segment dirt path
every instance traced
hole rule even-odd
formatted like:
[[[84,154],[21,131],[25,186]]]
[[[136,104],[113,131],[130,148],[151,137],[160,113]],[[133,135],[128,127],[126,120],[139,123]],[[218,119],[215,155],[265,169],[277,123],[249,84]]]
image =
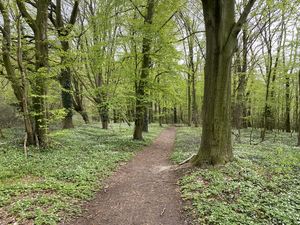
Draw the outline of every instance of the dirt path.
[[[165,129],[151,146],[147,147],[141,152],[131,161],[127,164],[123,166],[112,176],[106,181],[106,189],[98,193],[95,199],[86,206],[86,211],[81,217],[76,220],[71,222],[72,225],[182,225],[186,224],[182,218],[180,194],[178,186],[176,185],[177,177],[174,171],[170,169],[172,164],[169,161],[169,156],[174,144],[176,129],[172,128]]]

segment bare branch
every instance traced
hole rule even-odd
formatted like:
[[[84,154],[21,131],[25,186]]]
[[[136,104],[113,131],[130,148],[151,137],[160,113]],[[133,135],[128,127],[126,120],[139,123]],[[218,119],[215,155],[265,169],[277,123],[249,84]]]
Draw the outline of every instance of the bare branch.
[[[70,25],[74,25],[76,21],[79,9],[79,0],[75,0],[71,15],[69,23]]]
[[[28,24],[32,29],[35,33],[37,29],[36,22],[31,16],[28,12],[24,3],[22,0],[16,0],[17,5],[23,18],[25,19]]]
[[[249,14],[251,10],[251,9],[256,1],[257,0],[249,0],[242,13],[240,17],[236,23],[233,29],[233,32],[232,32],[234,36],[237,36],[241,29],[243,25],[246,21]]]
[[[139,9],[135,3],[131,0],[130,1],[138,12],[145,20],[146,18]]]

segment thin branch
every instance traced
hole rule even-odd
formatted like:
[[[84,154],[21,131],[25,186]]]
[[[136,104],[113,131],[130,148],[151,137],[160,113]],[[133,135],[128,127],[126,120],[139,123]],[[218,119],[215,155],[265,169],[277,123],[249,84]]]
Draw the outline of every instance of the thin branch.
[[[233,35],[237,36],[237,35],[240,31],[243,25],[246,21],[249,14],[251,10],[251,9],[256,1],[257,0],[249,0],[242,13],[239,19],[234,26],[233,31]]]
[[[36,21],[34,20],[28,12],[24,3],[22,0],[16,0],[16,2],[21,14],[24,18],[28,24],[32,29],[35,33],[37,30]]]
[[[145,20],[146,18],[139,9],[135,3],[131,0],[130,1],[138,12]]]
[[[176,10],[163,24],[158,30],[159,31],[165,27],[168,23],[176,14],[177,13],[179,12]]]
[[[72,11],[69,23],[70,25],[74,25],[76,21],[79,7],[79,0],[75,0],[75,1]]]
[[[189,35],[178,40],[171,42],[174,43],[183,41],[196,34],[200,33],[204,33],[206,31],[196,31],[189,34]]]

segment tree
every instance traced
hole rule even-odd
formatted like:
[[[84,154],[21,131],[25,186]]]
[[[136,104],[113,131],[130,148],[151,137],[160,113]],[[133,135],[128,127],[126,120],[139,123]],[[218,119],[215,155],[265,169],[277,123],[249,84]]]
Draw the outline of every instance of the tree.
[[[27,87],[28,85],[26,80],[25,73],[22,66],[22,61],[21,40],[20,27],[19,22],[20,24],[20,19],[18,19],[18,28],[17,26],[18,34],[18,41],[17,52],[18,50],[17,58],[20,71],[21,77],[17,76],[15,70],[14,65],[11,59],[12,52],[11,49],[12,45],[11,38],[11,25],[8,8],[1,0],[0,3],[0,11],[2,15],[4,24],[0,29],[3,35],[2,52],[3,63],[6,70],[7,79],[11,82],[14,93],[19,103],[22,113],[23,113],[24,123],[27,140],[26,140],[29,145],[33,145],[36,144],[35,135],[36,137],[35,131],[33,127],[32,120],[29,110],[29,101],[27,93]]]
[[[206,51],[205,74],[203,113],[203,130],[200,149],[193,161],[194,165],[199,166],[206,164],[214,165],[223,164],[233,159],[231,139],[231,65],[232,57],[236,47],[237,40],[237,36],[246,20],[249,13],[256,0],[250,0],[245,7],[243,12],[237,22],[235,22],[235,0],[229,0],[224,1],[220,0],[202,0],[206,34]]]
[[[76,76],[73,76],[72,78],[72,82],[73,102],[73,106],[76,112],[78,112],[82,117],[82,118],[86,124],[90,123],[89,117],[85,109],[83,101],[84,99],[83,92],[83,88],[84,90],[82,83],[78,80]]]
[[[147,84],[147,80],[149,76],[149,72],[151,65],[151,58],[150,54],[152,42],[151,34],[148,33],[152,23],[153,22],[155,2],[154,0],[147,0],[146,13],[144,17],[144,23],[145,27],[148,32],[145,32],[142,43],[142,65],[140,74],[140,78],[136,82],[136,111],[135,126],[134,130],[133,139],[138,140],[142,140],[143,138],[142,131],[143,133],[144,118],[144,114],[147,114],[147,103],[145,97],[145,89]]]
[[[51,1],[47,0],[36,0],[36,9],[37,11],[35,20],[29,13],[23,1],[21,0],[17,0],[17,5],[20,12],[28,24],[31,28],[34,34],[35,48],[35,82],[32,86],[33,92],[33,106],[34,112],[35,128],[37,136],[37,144],[45,148],[48,144],[47,129],[48,131],[47,116],[46,108],[47,90],[47,86],[46,81],[48,78],[48,43],[47,39],[48,23],[48,7]]]
[[[245,119],[242,118],[247,115],[246,114],[246,107],[245,100],[247,81],[247,69],[248,65],[247,61],[248,49],[247,30],[246,25],[243,29],[242,34],[242,51],[241,49],[242,56],[240,56],[240,53],[239,48],[236,55],[236,63],[238,79],[236,91],[236,100],[235,109],[234,113],[233,118],[235,125],[235,126],[240,133],[240,128],[247,127],[247,123]]]
[[[283,33],[284,21],[284,16],[281,17],[281,23],[277,24],[278,25],[274,24],[278,18],[278,17],[272,8],[268,4],[266,7],[267,14],[266,19],[267,19],[266,24],[266,28],[260,28],[261,31],[260,34],[262,37],[264,44],[262,48],[263,53],[266,46],[267,52],[267,57],[264,57],[265,61],[266,84],[265,103],[263,117],[263,128],[261,134],[261,138],[263,142],[265,139],[266,130],[270,130],[274,129],[275,125],[275,121],[274,110],[272,110],[275,96],[275,87],[274,85],[278,74],[277,74],[280,61],[280,55],[282,48]],[[276,52],[275,59],[272,51],[275,45],[274,40],[276,37],[276,31],[280,31]],[[276,28],[273,27],[276,26]]]
[[[300,113],[298,113],[298,146],[300,146]],[[298,72],[298,94],[300,97],[300,69]],[[299,99],[298,100],[299,102]]]
[[[100,117],[103,129],[108,129],[109,121],[110,99],[113,95],[115,87],[112,87],[114,83],[119,84],[117,70],[116,72],[117,66],[116,53],[118,49],[118,37],[119,33],[118,12],[121,10],[122,6],[117,0],[113,1],[106,1],[99,3],[95,1],[86,2],[86,12],[80,16],[81,24],[81,30],[86,32],[83,37],[78,38],[80,48],[84,56],[80,60],[84,62],[84,74],[80,75],[78,72],[76,77],[84,87],[88,98],[96,107]],[[79,106],[78,102],[79,98],[74,98]],[[85,28],[87,22],[90,28]]]
[[[72,78],[71,69],[69,65],[68,55],[70,51],[69,35],[73,28],[76,21],[77,16],[79,9],[79,0],[75,0],[71,13],[70,18],[65,23],[62,11],[62,5],[61,0],[56,0],[56,5],[52,4],[51,3],[50,18],[57,32],[59,40],[60,40],[62,53],[61,54],[61,63],[63,67],[59,75],[59,81],[61,85],[62,89],[62,94],[61,92],[63,106],[66,112],[66,116],[64,117],[63,124],[63,128],[72,128],[74,127],[72,119],[73,113],[72,114],[73,103],[73,99],[71,91],[72,91]],[[55,14],[55,17],[52,15]]]

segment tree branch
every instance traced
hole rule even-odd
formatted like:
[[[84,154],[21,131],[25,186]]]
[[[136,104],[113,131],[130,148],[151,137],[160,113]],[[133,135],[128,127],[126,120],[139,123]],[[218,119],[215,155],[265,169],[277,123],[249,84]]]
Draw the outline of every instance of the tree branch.
[[[247,4],[244,9],[244,10],[241,15],[237,22],[236,22],[234,27],[233,30],[233,35],[237,36],[241,29],[243,25],[246,21],[249,14],[251,10],[251,9],[256,1],[257,0],[249,0]]]
[[[176,14],[177,13],[179,12],[176,10],[163,24],[158,30],[159,31],[165,27],[168,23]]]
[[[79,10],[79,0],[75,0],[71,15],[69,22],[70,25],[74,25],[76,21],[78,12]]]
[[[17,5],[22,16],[26,21],[30,27],[31,27],[34,32],[36,32],[37,28],[35,20],[34,20],[28,12],[24,3],[22,0],[16,0]]]
[[[182,38],[178,40],[171,42],[172,43],[182,42],[183,41],[196,34],[201,33],[205,33],[205,31],[195,31]]]
[[[55,25],[57,30],[60,32],[62,32],[63,28],[63,22],[61,10],[61,0],[57,0],[56,3],[55,13],[56,15],[56,22],[55,20],[56,24]]]
[[[138,12],[145,20],[146,18],[139,9],[135,3],[131,0],[130,1]]]

